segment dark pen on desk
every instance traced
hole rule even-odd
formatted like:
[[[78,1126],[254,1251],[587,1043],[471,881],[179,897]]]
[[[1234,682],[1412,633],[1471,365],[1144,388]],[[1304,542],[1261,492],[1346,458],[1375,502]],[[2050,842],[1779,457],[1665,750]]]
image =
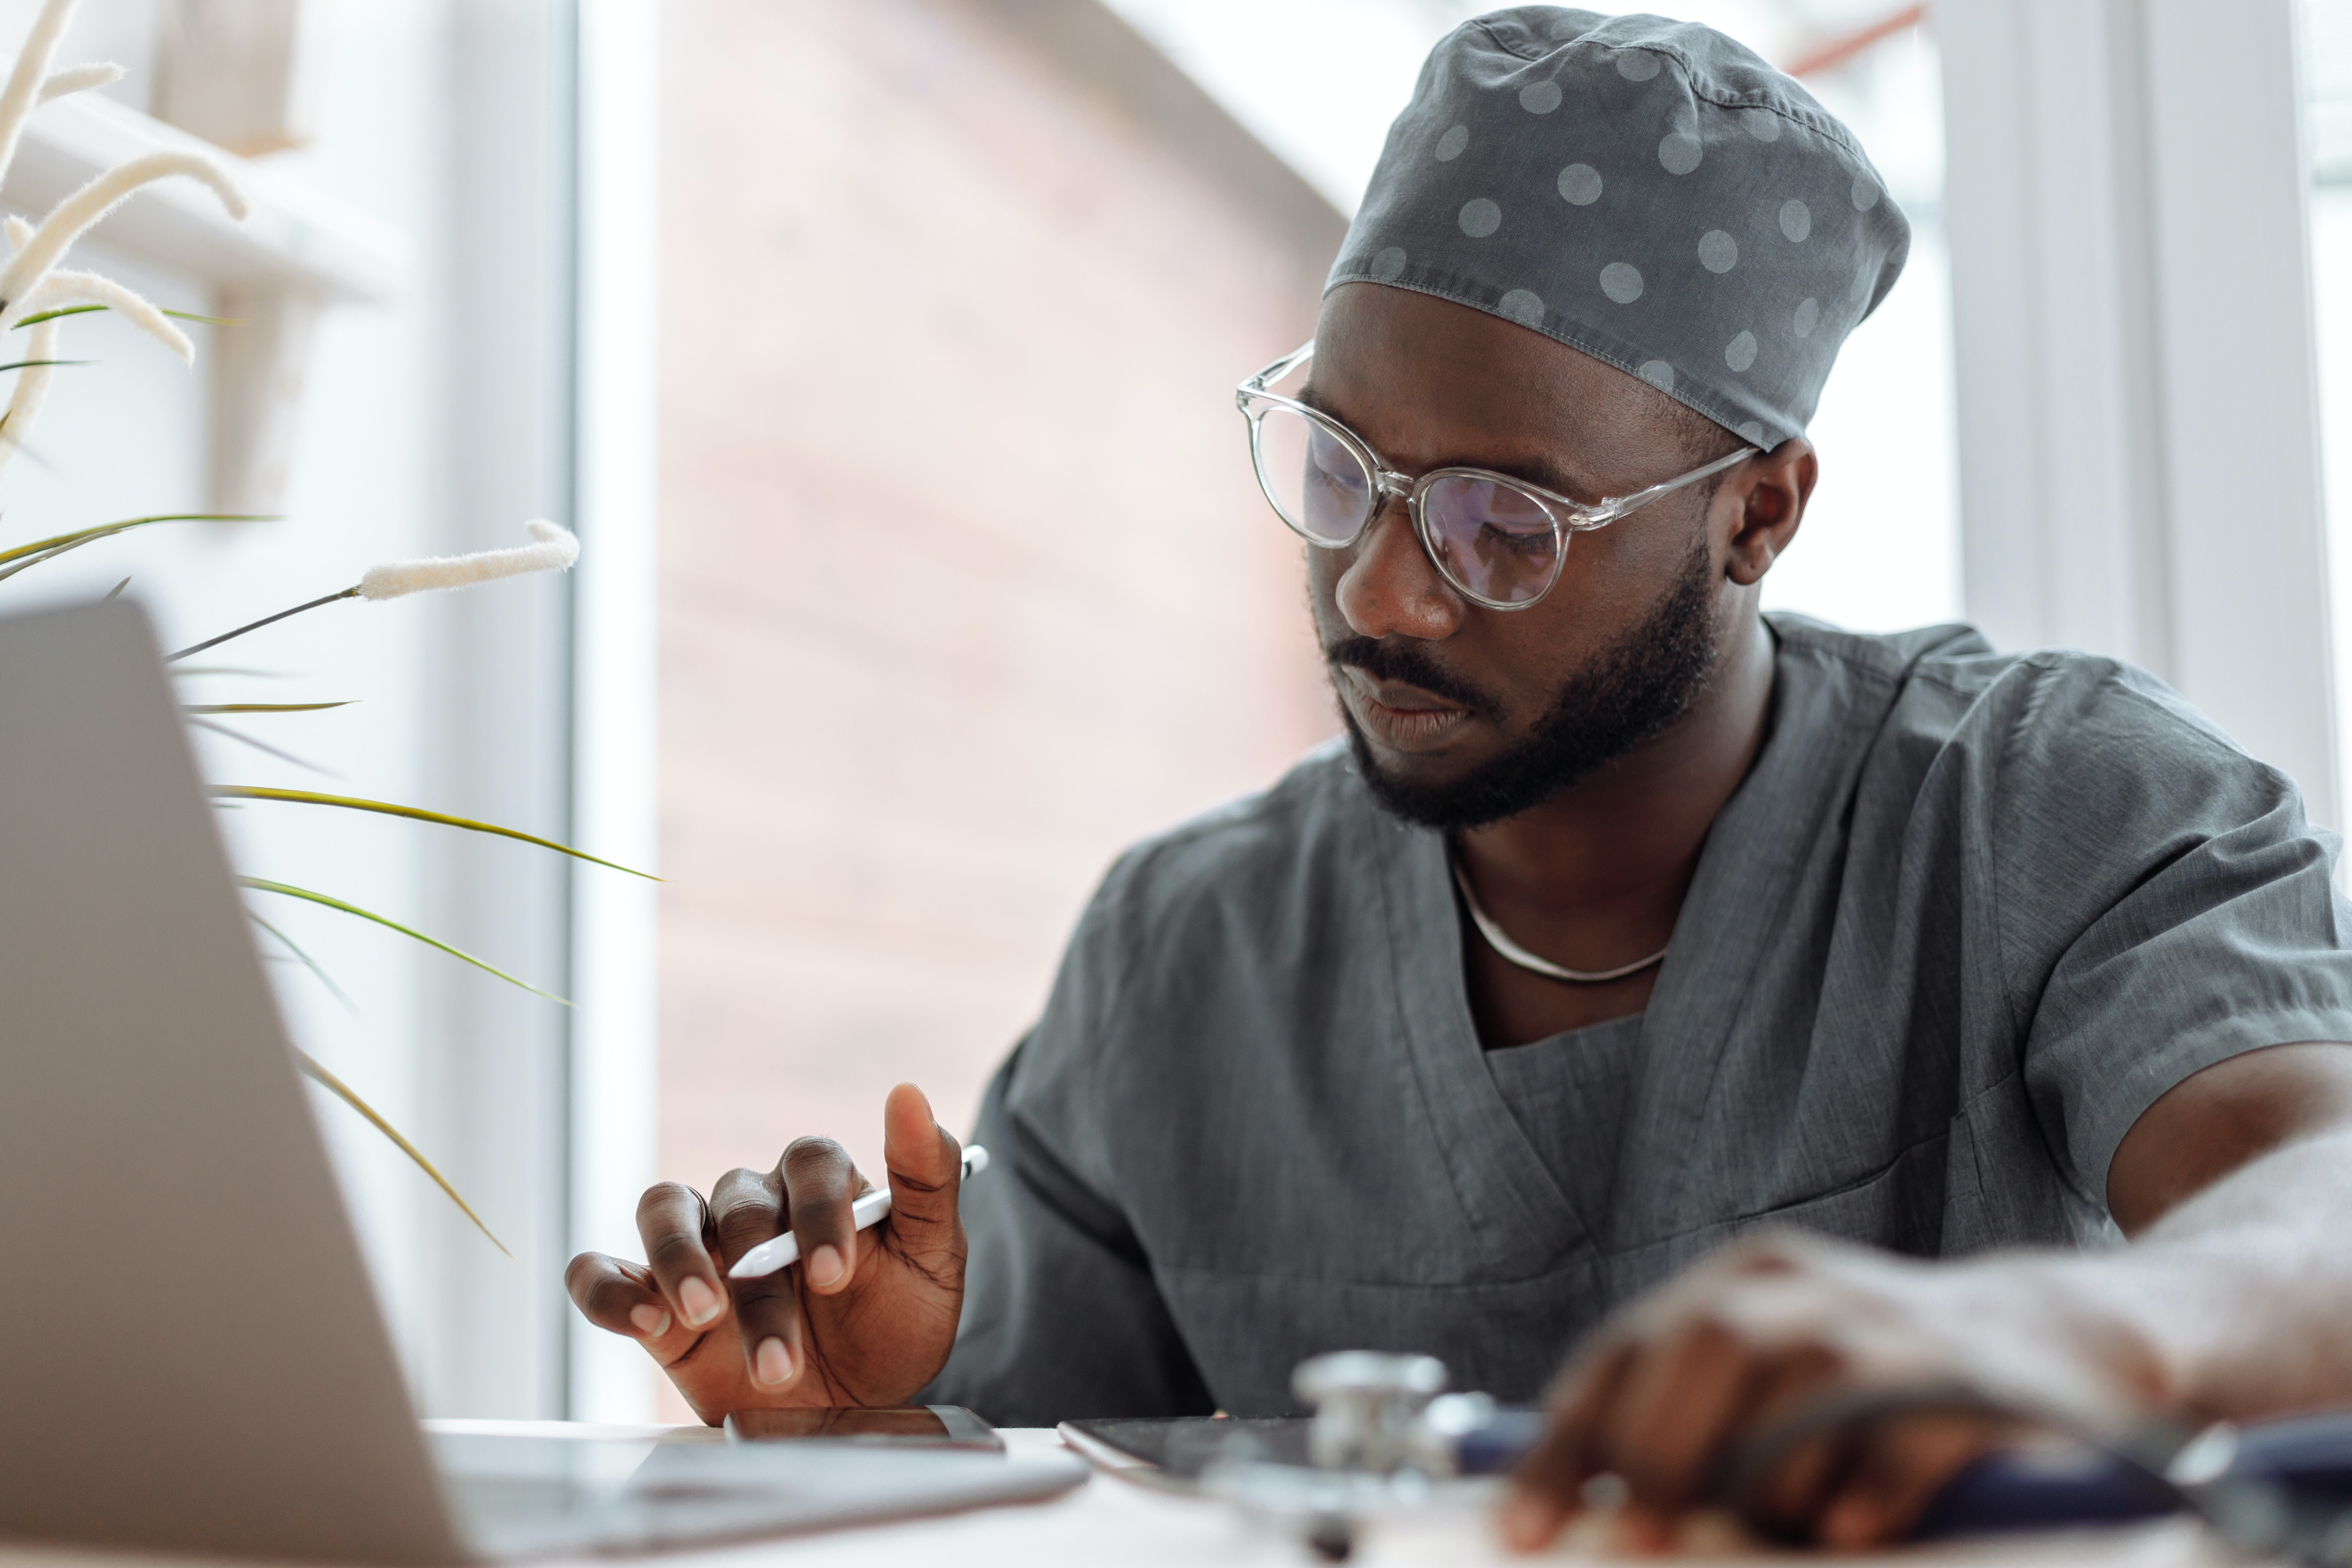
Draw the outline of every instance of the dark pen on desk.
[[[731,1280],[759,1278],[780,1271],[800,1260],[800,1246],[796,1235],[789,1231],[747,1251],[728,1271]],[[887,1183],[857,1199],[852,1205],[853,1229],[862,1231],[872,1227],[891,1212],[892,1199]],[[967,1179],[987,1169],[990,1158],[985,1148],[976,1144],[963,1148],[961,1163],[961,1177]]]

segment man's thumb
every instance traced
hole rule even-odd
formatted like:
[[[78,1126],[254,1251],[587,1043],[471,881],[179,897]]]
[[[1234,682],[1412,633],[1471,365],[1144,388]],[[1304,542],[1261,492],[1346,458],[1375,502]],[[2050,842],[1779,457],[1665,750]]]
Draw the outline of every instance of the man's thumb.
[[[914,1249],[950,1246],[960,1237],[959,1194],[961,1150],[959,1142],[937,1124],[929,1100],[914,1084],[903,1082],[891,1090],[885,1106],[884,1162],[892,1194],[893,1228],[904,1245]]]

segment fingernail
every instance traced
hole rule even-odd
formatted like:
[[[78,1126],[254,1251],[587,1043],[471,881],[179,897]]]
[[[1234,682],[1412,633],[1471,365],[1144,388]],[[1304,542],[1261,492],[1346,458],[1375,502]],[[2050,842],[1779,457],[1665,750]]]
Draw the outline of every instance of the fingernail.
[[[780,1339],[772,1337],[760,1342],[753,1358],[753,1380],[764,1386],[777,1387],[788,1381],[792,1374],[792,1363],[789,1352]]]
[[[719,1297],[710,1285],[699,1277],[690,1275],[679,1288],[678,1298],[688,1325],[698,1327],[705,1325],[719,1315],[722,1304]]]
[[[807,1259],[807,1274],[812,1284],[821,1289],[830,1287],[839,1279],[844,1271],[844,1262],[840,1251],[829,1243],[816,1247]]]
[[[671,1315],[667,1310],[650,1303],[642,1303],[631,1309],[629,1315],[632,1324],[646,1338],[659,1337],[667,1331],[671,1323]]]
[[[1542,1546],[1549,1538],[1557,1521],[1557,1510],[1545,1499],[1524,1489],[1514,1489],[1506,1499],[1499,1512],[1498,1526],[1507,1545],[1526,1552]]]

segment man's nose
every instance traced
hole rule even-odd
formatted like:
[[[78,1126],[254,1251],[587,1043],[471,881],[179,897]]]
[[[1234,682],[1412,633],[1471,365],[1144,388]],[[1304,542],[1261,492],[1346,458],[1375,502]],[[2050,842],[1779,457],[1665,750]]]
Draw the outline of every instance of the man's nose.
[[[1452,635],[1460,626],[1465,605],[1436,571],[1416,534],[1402,500],[1391,498],[1353,548],[1352,560],[1339,580],[1334,593],[1338,607],[1353,633],[1376,639],[1393,634],[1423,640],[1440,640]]]

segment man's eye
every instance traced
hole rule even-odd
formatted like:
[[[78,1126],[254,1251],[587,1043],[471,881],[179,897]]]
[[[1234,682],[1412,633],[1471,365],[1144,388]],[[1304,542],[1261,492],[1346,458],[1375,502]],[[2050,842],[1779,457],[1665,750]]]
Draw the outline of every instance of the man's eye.
[[[1550,529],[1532,530],[1519,523],[1500,523],[1489,521],[1481,526],[1482,540],[1492,547],[1531,556],[1548,556],[1554,548]]]
[[[1320,475],[1333,484],[1353,490],[1361,490],[1364,481],[1361,467],[1346,448],[1327,434],[1318,430],[1310,440],[1310,461]]]
[[[1365,487],[1365,479],[1360,468],[1341,455],[1332,461],[1317,463],[1318,475],[1329,488],[1352,495],[1361,494]]]

